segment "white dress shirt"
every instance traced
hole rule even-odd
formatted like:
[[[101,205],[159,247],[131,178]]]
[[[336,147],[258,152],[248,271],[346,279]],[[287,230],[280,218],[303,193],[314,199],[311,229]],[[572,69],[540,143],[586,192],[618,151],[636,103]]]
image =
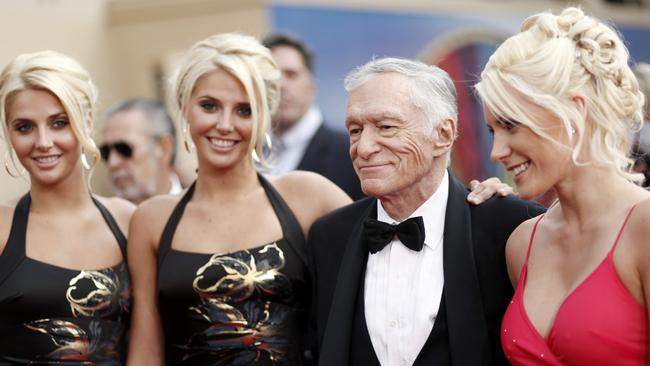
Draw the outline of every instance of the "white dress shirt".
[[[281,136],[273,136],[273,142],[269,173],[275,175],[282,175],[297,168],[304,155],[309,143],[323,122],[322,114],[317,106],[312,106],[301,119]]]
[[[448,175],[446,171],[439,187],[434,194],[417,209],[410,217],[423,216],[425,231],[425,244],[420,252],[411,250],[404,246],[396,236],[391,242],[379,252],[369,255],[365,275],[364,297],[365,317],[373,348],[381,365],[385,366],[412,365],[427,339],[433,327],[439,308],[444,283],[443,264],[443,233],[449,189]],[[379,201],[377,207],[377,220],[393,224],[398,222],[389,217]]]

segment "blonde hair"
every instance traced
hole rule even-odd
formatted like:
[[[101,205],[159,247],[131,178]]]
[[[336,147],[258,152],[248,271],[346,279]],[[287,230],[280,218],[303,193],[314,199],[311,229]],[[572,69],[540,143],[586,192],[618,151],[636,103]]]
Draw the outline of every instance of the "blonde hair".
[[[645,97],[645,104],[644,111],[645,115],[644,118],[648,120],[650,119],[650,63],[644,62],[640,62],[634,67],[633,71],[639,83],[639,87]]]
[[[0,119],[8,148],[11,148],[8,131],[7,104],[12,95],[18,92],[29,89],[44,90],[50,92],[56,96],[62,105],[67,115],[74,134],[82,147],[84,154],[89,154],[92,158],[91,162],[87,162],[90,172],[99,161],[99,151],[91,137],[91,130],[88,124],[88,118],[94,115],[94,110],[97,97],[97,90],[88,73],[77,61],[65,55],[52,51],[41,51],[36,53],[22,54],[13,59],[2,71],[0,75]],[[12,161],[16,166],[15,159],[11,156]]]
[[[175,110],[176,115],[182,126],[184,137],[187,143],[189,129],[184,113],[197,80],[206,73],[219,69],[228,72],[241,82],[248,97],[252,113],[252,133],[249,154],[253,160],[254,154],[264,166],[268,150],[264,152],[265,134],[269,127],[271,116],[278,106],[281,74],[272,58],[270,51],[257,40],[250,36],[233,33],[225,33],[211,36],[194,44],[186,54],[173,79],[173,100],[171,104]]]
[[[636,79],[628,64],[628,51],[614,29],[593,17],[586,16],[581,9],[570,6],[557,15],[547,12],[534,15],[523,21],[521,32],[506,40],[489,59],[476,89],[488,109],[497,116],[509,120],[514,120],[528,127],[539,136],[555,141],[540,127],[527,109],[513,100],[513,91],[530,103],[540,106],[558,118],[561,122],[570,141],[576,138],[571,157],[575,163],[581,165],[591,164],[613,168],[622,176],[631,181],[641,181],[642,175],[629,173],[633,162],[627,156],[630,149],[630,131],[638,130],[643,123],[642,108],[644,97],[640,90]],[[588,116],[584,118],[572,99],[576,96],[584,96]],[[584,145],[587,149],[591,162],[578,162],[578,156]]]

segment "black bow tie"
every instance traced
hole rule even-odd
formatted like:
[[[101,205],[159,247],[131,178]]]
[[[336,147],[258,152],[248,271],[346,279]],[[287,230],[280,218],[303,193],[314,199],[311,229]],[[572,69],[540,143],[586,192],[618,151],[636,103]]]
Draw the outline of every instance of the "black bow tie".
[[[423,247],[425,236],[424,224],[421,216],[408,219],[397,225],[390,224],[369,218],[364,221],[364,229],[367,247],[371,254],[381,251],[385,246],[391,242],[396,234],[403,244],[410,249],[416,251],[420,251]]]

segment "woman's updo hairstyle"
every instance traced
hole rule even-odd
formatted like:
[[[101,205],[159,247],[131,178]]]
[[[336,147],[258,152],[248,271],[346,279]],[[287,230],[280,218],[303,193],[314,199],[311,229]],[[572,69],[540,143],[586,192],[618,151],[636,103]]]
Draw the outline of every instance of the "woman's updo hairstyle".
[[[585,15],[581,9],[570,6],[557,15],[547,12],[534,15],[523,21],[521,32],[506,40],[489,59],[476,88],[485,105],[495,116],[521,123],[540,136],[551,139],[527,109],[514,101],[513,95],[517,95],[530,103],[540,106],[554,115],[561,121],[570,141],[575,142],[573,147],[561,145],[572,150],[572,157],[576,164],[591,164],[615,168],[618,173],[632,181],[640,181],[641,175],[629,173],[632,162],[627,156],[630,149],[630,131],[638,130],[643,122],[642,108],[644,100],[636,79],[628,64],[629,54],[617,32],[610,26],[592,17]],[[574,100],[575,96],[583,96],[586,103],[587,115],[584,119]],[[578,161],[578,156],[584,145],[587,149],[590,161]]]

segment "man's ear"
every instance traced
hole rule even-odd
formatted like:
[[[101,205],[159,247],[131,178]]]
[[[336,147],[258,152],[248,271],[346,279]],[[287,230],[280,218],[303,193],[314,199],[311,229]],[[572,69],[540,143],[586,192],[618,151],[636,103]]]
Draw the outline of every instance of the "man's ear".
[[[435,128],[437,137],[434,142],[434,148],[436,156],[440,156],[448,152],[451,148],[456,137],[456,123],[452,118],[447,118],[439,123]]]
[[[162,161],[166,162],[166,165],[171,165],[171,161],[172,157],[174,144],[175,142],[170,134],[164,134],[159,136],[157,140],[157,144],[161,153],[160,157]]]

